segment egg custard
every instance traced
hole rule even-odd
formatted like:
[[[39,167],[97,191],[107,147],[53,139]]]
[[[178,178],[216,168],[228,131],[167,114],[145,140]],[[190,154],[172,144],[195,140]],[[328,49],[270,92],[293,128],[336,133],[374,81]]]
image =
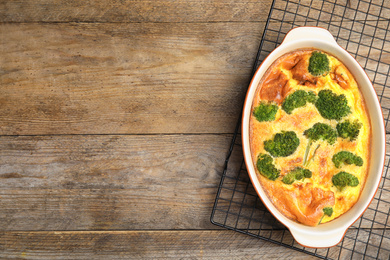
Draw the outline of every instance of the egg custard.
[[[250,141],[251,153],[260,183],[270,199],[280,212],[290,219],[306,225],[313,226],[333,220],[349,210],[357,201],[364,185],[369,168],[371,129],[370,122],[363,97],[353,76],[346,67],[336,58],[322,51],[309,49],[291,52],[276,60],[264,75],[257,89],[252,106],[250,121]]]

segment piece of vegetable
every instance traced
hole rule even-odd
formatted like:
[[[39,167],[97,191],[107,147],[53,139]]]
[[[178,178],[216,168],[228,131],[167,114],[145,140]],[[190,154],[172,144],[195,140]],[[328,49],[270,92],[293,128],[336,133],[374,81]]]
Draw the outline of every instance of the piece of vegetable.
[[[331,207],[324,207],[323,210],[324,214],[330,217],[333,213],[333,208]]]
[[[359,183],[359,181],[357,177],[351,174],[344,171],[341,171],[332,177],[332,181],[333,185],[337,187],[337,188],[342,191],[346,186],[356,187]]]
[[[337,133],[335,129],[333,129],[330,125],[323,123],[316,123],[310,128],[304,131],[304,135],[309,139],[306,148],[304,156],[303,164],[306,165],[307,161],[308,153],[309,155],[311,145],[314,141],[323,140],[327,141],[330,145],[334,144],[337,138]],[[318,145],[316,149],[317,151],[318,147]]]
[[[343,121],[345,122],[338,123],[336,127],[338,134],[338,136],[342,138],[347,139],[349,138],[350,141],[354,141],[357,137],[359,135],[360,129],[362,125],[358,120],[356,120],[353,122],[352,122],[348,120]]]
[[[286,113],[291,114],[294,109],[305,106],[307,102],[314,103],[316,100],[316,95],[314,92],[310,91],[301,90],[297,90],[285,98],[282,104],[282,108]]]
[[[283,177],[282,182],[286,184],[291,184],[296,180],[301,180],[305,178],[311,178],[312,176],[312,172],[308,169],[307,169],[300,167],[296,167],[288,173]]]
[[[286,184],[291,184],[296,180],[295,178],[295,174],[293,174],[290,172],[284,176],[283,177],[282,182]]]
[[[268,152],[274,157],[285,157],[290,155],[294,153],[300,143],[299,139],[294,131],[282,131],[282,132],[275,134],[274,138],[269,140],[264,141],[264,149]]]
[[[318,93],[318,98],[315,105],[322,117],[330,120],[332,119],[339,120],[344,117],[351,113],[351,109],[348,105],[348,102],[346,98],[343,94],[338,95],[328,89],[322,90]]]
[[[330,216],[328,217],[332,216],[333,212],[333,208],[331,207],[324,207],[323,210],[324,213],[320,220],[318,224],[320,224],[322,221],[325,215]]]
[[[276,114],[278,110],[278,106],[274,104],[271,103],[261,102],[258,106],[254,108],[253,114],[257,120],[261,122],[268,121],[274,121],[275,119]]]
[[[304,166],[308,167],[313,160],[314,160],[316,153],[320,146],[320,144],[318,144],[314,150],[314,151],[311,157],[309,158],[311,159],[306,159],[306,161],[304,165]]]
[[[271,180],[276,180],[280,175],[280,170],[279,170],[275,167],[273,163],[273,159],[270,155],[266,154],[259,154],[257,160],[256,166],[258,170],[262,175]]]
[[[332,157],[332,160],[336,168],[341,168],[343,164],[349,164],[347,165],[354,164],[357,166],[362,166],[363,164],[363,160],[360,156],[356,155],[351,152],[347,151],[341,151],[337,153]]]
[[[317,51],[313,51],[311,56],[309,60],[308,71],[314,76],[323,76],[327,74],[330,71],[329,60],[326,54]]]

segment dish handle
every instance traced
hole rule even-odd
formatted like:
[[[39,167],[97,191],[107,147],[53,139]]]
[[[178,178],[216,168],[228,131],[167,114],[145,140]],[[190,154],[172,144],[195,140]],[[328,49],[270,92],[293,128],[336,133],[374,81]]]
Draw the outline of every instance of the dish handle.
[[[286,35],[282,43],[286,43],[304,39],[311,40],[309,39],[321,40],[337,44],[332,34],[327,30],[323,28],[319,27],[310,27],[304,26],[306,27],[297,27],[289,31]]]
[[[289,227],[289,229],[296,242],[305,247],[318,248],[325,248],[332,247],[338,244],[343,238],[346,232],[346,230],[339,230],[325,234],[322,232],[318,232],[318,234],[313,235],[313,233],[306,233],[296,229]],[[306,246],[306,245],[310,245],[311,246]]]

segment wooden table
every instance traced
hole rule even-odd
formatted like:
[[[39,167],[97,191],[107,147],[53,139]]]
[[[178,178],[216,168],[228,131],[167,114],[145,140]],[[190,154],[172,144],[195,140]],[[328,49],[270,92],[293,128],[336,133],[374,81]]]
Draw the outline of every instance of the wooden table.
[[[241,108],[258,47],[272,1],[224,0],[207,1],[203,0],[115,1],[43,0],[7,1],[0,1],[0,36],[1,49],[0,64],[0,258],[35,259],[66,259],[157,258],[312,259],[308,255],[212,225],[209,220],[224,162]]]

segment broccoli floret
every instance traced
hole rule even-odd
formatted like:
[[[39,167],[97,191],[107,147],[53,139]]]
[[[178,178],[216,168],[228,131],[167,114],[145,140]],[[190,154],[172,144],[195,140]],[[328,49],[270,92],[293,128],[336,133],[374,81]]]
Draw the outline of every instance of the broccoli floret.
[[[295,178],[295,174],[293,174],[290,172],[284,176],[282,180],[283,183],[287,184],[291,184],[296,180]]]
[[[293,171],[296,175],[295,174],[296,180],[301,180],[305,178],[311,178],[312,176],[312,172],[308,169],[303,168],[299,167],[296,167]]]
[[[303,168],[299,167],[296,167],[288,173],[283,177],[282,182],[286,184],[291,184],[296,180],[301,180],[305,178],[310,178],[312,177],[312,173],[310,170]]]
[[[363,164],[363,159],[359,156],[352,153],[348,151],[340,151],[332,157],[332,160],[336,168],[340,168],[343,164],[354,164],[357,166],[362,166]]]
[[[299,139],[294,131],[282,131],[282,132],[275,134],[274,138],[273,139],[264,141],[264,149],[268,152],[274,157],[285,157],[290,155],[294,153],[300,143]]]
[[[307,144],[304,156],[303,164],[306,165],[307,161],[307,158],[313,141],[321,140],[325,140],[326,141],[330,144],[334,144],[337,138],[337,134],[336,130],[331,127],[330,125],[322,123],[315,123],[311,128],[304,131],[304,135],[309,139],[308,144]],[[318,149],[318,145],[316,149],[317,150]]]
[[[309,60],[309,62],[308,71],[314,76],[321,76],[325,75],[330,71],[329,60],[326,54],[317,51],[313,51],[311,56]]]
[[[355,140],[359,134],[360,129],[362,125],[358,120],[356,120],[353,122],[347,120],[341,123],[338,123],[336,127],[338,134],[341,138],[348,139],[351,141]]]
[[[308,169],[304,169],[303,173],[305,178],[311,178],[312,176],[312,172]]]
[[[303,180],[304,178],[304,173],[301,171],[298,172],[297,171],[295,176],[296,180]]]
[[[324,207],[323,210],[324,214],[330,217],[333,213],[333,208],[331,207]]]
[[[294,109],[305,106],[307,102],[315,103],[316,99],[316,95],[314,92],[310,91],[310,92],[303,90],[298,90],[293,93],[287,96],[284,100],[282,104],[282,108],[286,113],[291,114]]]
[[[262,122],[267,121],[271,121],[275,120],[275,117],[278,110],[278,106],[274,104],[263,102],[261,102],[258,106],[254,108],[253,114],[258,121]]]
[[[358,186],[359,185],[359,181],[357,177],[352,175],[351,179],[350,180],[349,186],[354,187]]]
[[[351,109],[348,105],[348,102],[344,94],[337,95],[328,89],[326,90],[321,90],[318,94],[318,98],[315,105],[322,117],[326,119],[332,119],[339,120],[344,117],[351,113]]]
[[[313,141],[321,140],[325,140],[330,144],[334,144],[337,138],[337,134],[335,129],[333,129],[330,125],[323,123],[315,123],[311,128],[304,131],[304,135],[308,138]]]
[[[331,207],[324,207],[323,210],[324,213],[319,222],[319,224],[321,223],[325,215],[329,216],[330,217],[333,213],[333,208]]]
[[[275,180],[279,177],[280,173],[280,169],[279,171],[273,164],[273,159],[270,155],[264,154],[259,154],[257,160],[256,166],[258,170],[260,173],[261,174],[271,180]]]
[[[333,185],[337,187],[339,190],[343,190],[346,186],[356,187],[359,183],[359,181],[357,177],[351,174],[344,171],[338,173],[332,177],[332,181]]]

